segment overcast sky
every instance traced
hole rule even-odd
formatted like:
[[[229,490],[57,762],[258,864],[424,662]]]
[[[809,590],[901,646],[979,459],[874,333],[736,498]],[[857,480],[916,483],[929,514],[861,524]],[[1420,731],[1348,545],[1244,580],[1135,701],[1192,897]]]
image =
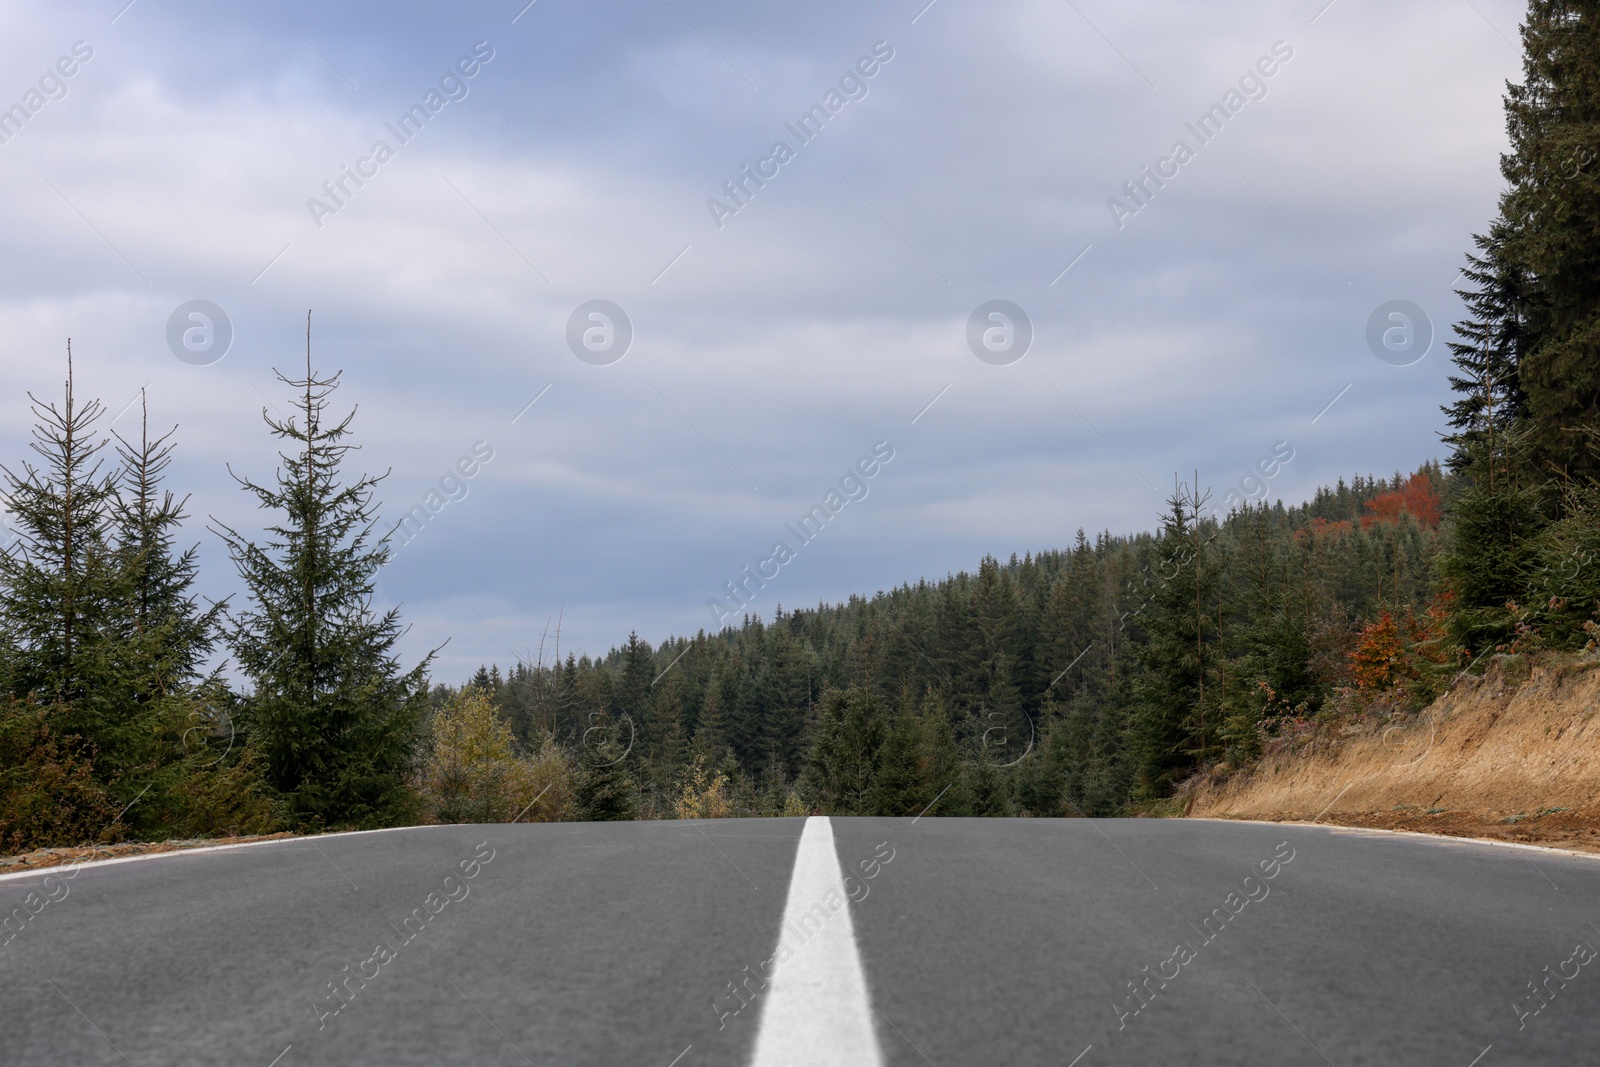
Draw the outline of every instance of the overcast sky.
[[[1075,531],[1151,529],[1178,473],[1224,499],[1263,458],[1293,456],[1245,488],[1294,502],[1343,474],[1392,474],[1436,457],[1462,255],[1496,206],[1504,81],[1518,76],[1520,4],[1506,0],[1227,2],[884,0],[755,5],[724,0],[492,0],[331,6],[302,0],[62,0],[0,8],[0,109],[0,223],[0,460],[21,459],[30,422],[24,392],[58,396],[70,335],[81,385],[117,415],[146,386],[154,424],[180,424],[172,486],[190,497],[209,597],[240,590],[208,517],[254,532],[265,522],[226,471],[270,478],[275,451],[260,410],[290,401],[272,369],[302,366],[306,309],[313,309],[315,365],[345,371],[336,406],[357,405],[358,465],[381,473],[385,527],[417,505],[429,516],[379,577],[378,605],[402,604],[408,657],[447,641],[434,675],[444,681],[536,649],[547,619],[563,618],[563,649],[599,655],[634,629],[651,642],[713,626],[726,583],[766,569],[750,610],[813,605],[1071,542]],[[199,326],[181,360],[167,340],[173,314],[193,299],[221,307],[234,336],[222,359]],[[1426,355],[1396,319],[1382,360],[1367,342],[1373,312],[1398,299],[1423,309],[1436,335]],[[786,529],[816,504],[830,517],[809,545]],[[476,446],[474,476],[427,496]],[[991,300],[1011,301],[1027,318],[978,316]],[[826,498],[877,447],[873,473]],[[595,299],[621,307],[627,320],[586,318]]]

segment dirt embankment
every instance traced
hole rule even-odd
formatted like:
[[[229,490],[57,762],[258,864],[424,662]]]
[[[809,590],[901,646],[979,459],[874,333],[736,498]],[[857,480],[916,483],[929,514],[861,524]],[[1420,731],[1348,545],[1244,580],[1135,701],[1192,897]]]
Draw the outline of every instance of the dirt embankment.
[[[1365,721],[1329,726],[1284,751],[1270,753],[1254,767],[1229,778],[1195,783],[1183,795],[1186,816],[1312,822],[1491,838],[1600,852],[1600,654],[1528,659],[1502,656],[1481,677],[1463,676],[1450,691],[1422,712],[1387,722]]]

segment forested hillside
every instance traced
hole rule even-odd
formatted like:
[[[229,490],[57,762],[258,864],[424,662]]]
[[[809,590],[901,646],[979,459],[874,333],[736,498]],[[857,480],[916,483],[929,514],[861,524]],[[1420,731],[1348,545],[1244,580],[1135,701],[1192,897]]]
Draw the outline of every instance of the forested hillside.
[[[791,611],[652,647],[636,636],[598,661],[551,655],[551,661],[481,669],[473,681],[530,750],[548,735],[586,759],[601,742],[629,752],[614,771],[627,774],[644,815],[666,815],[723,776],[712,802],[739,813],[777,813],[795,805],[840,813],[915,814],[937,798],[940,814],[1109,814],[1166,795],[1175,780],[1203,764],[1250,761],[1275,723],[1317,713],[1338,686],[1365,684],[1363,672],[1401,672],[1416,657],[1444,658],[1435,597],[1441,506],[1454,483],[1430,465],[1407,478],[1342,480],[1304,506],[1256,503],[1217,520],[1186,485],[1175,491],[1162,529],[1156,535],[1077,537],[1073,548],[1017,558],[836,605]],[[1393,659],[1367,666],[1351,657],[1359,650]],[[433,695],[443,705],[459,695],[442,686]]]

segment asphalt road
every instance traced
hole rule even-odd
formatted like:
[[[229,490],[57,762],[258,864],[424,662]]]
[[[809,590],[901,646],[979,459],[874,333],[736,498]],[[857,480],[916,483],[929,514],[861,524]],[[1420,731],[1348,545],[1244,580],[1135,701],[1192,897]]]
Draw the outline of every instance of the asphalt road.
[[[902,1065],[1390,1064],[1492,1067],[1501,1064],[1600,1065],[1600,859],[1485,844],[1331,828],[1178,820],[960,820],[779,820],[439,827],[295,840],[83,867],[74,874],[0,879],[0,1027],[0,1064],[260,1065],[404,1064],[677,1065],[821,1062]],[[837,884],[849,900],[798,919],[795,909],[827,898]]]

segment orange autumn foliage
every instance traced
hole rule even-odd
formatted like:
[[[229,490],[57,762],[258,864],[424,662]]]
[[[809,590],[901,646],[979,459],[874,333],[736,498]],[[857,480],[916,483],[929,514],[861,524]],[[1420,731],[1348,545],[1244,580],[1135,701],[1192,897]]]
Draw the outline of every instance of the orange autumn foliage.
[[[1439,596],[1420,619],[1408,609],[1402,618],[1385,609],[1377,619],[1362,625],[1348,659],[1349,671],[1358,689],[1378,693],[1415,688],[1424,681],[1428,666],[1444,663],[1450,651],[1444,646],[1444,626],[1449,608],[1450,596]]]
[[[1400,489],[1379,494],[1364,504],[1365,513],[1361,517],[1362,528],[1366,529],[1379,522],[1397,523],[1403,515],[1410,515],[1422,529],[1438,529],[1442,515],[1442,500],[1429,477],[1420,471],[1412,474]]]
[[[1405,629],[1390,611],[1384,611],[1379,618],[1363,626],[1349,660],[1351,673],[1359,689],[1379,692],[1391,690],[1410,674]]]
[[[1294,532],[1294,537],[1297,543],[1303,543],[1307,538],[1316,539],[1331,536],[1335,536],[1350,532],[1354,528],[1350,520],[1328,520],[1320,517],[1312,518],[1311,526],[1299,529]]]

